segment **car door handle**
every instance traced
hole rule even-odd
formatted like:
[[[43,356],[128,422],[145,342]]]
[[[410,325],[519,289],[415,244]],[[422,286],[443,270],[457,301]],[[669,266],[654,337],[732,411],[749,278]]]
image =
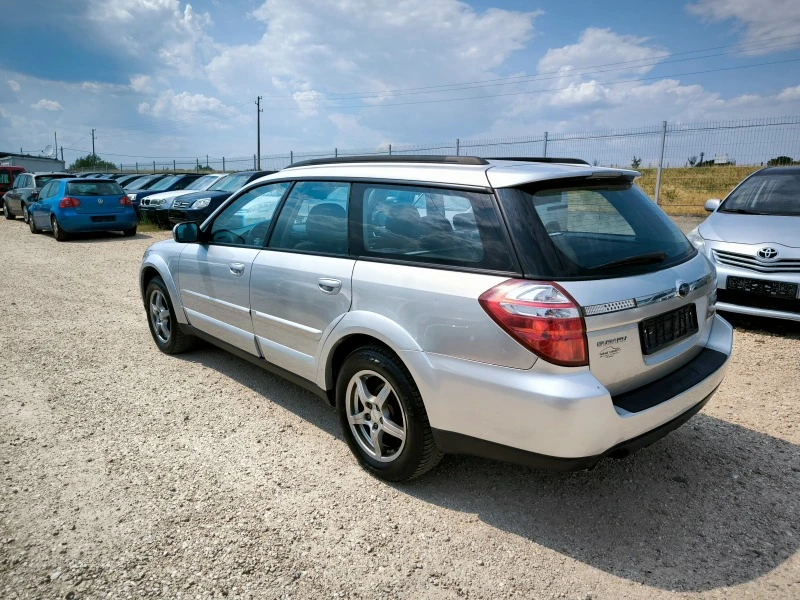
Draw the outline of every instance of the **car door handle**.
[[[230,271],[233,275],[240,276],[244,273],[245,267],[244,263],[230,263],[229,266]]]
[[[334,295],[338,293],[341,289],[342,285],[341,281],[337,279],[327,278],[319,278],[318,281],[319,290],[326,294]]]

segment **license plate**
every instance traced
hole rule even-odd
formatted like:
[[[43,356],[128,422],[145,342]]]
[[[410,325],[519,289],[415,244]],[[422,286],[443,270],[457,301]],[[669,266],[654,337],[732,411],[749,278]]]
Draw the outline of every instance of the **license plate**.
[[[695,305],[692,303],[677,309],[645,320],[639,323],[641,347],[644,355],[650,355],[679,341],[699,331]]]
[[[730,290],[734,290],[762,296],[781,298],[793,299],[797,297],[798,289],[798,284],[794,283],[780,282],[729,276],[726,282],[726,288]]]

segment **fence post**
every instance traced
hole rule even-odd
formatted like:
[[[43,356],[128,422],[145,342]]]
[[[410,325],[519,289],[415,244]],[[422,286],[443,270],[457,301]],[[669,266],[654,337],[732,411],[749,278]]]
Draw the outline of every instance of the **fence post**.
[[[388,153],[390,157],[392,154],[392,144],[389,144],[388,147]]]
[[[456,156],[459,156],[460,154],[460,140],[458,137],[456,140]]]
[[[254,154],[253,157],[253,170],[256,170],[256,154]]]
[[[543,157],[547,157],[548,136],[548,132],[546,130],[544,133],[543,155]]]
[[[338,148],[339,147],[335,148],[334,155],[335,158],[338,158]]]
[[[136,162],[135,167],[135,172],[138,174],[139,173],[138,168],[138,162]]]
[[[225,158],[223,155],[222,160],[222,171],[225,172]]]
[[[178,170],[176,168],[176,161],[177,160],[173,159],[173,171],[174,171]]]
[[[156,164],[154,160],[153,162],[153,173],[157,172],[156,171]]]
[[[657,205],[659,204],[661,180],[663,164],[664,160],[665,144],[667,129],[667,121],[663,121],[662,126],[662,130],[660,154],[655,188],[655,201]]]
[[[290,165],[294,164],[293,163],[293,151],[290,150]]]

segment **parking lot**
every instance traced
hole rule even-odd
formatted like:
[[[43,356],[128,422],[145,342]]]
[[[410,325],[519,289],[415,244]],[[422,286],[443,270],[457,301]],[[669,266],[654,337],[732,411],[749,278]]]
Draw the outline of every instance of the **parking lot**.
[[[410,484],[388,485],[359,469],[341,437],[335,412],[315,396],[225,352],[207,346],[176,358],[159,353],[151,339],[137,285],[138,266],[145,247],[170,233],[92,234],[59,244],[50,234],[31,235],[23,223],[0,220],[0,298],[4,310],[0,330],[0,598],[124,598],[128,597],[381,598],[799,598],[800,589],[800,327],[789,323],[736,319],[735,356],[719,392],[697,417],[663,440],[623,461],[605,461],[589,473],[550,473],[468,457],[448,457],[437,470]],[[698,221],[678,220],[686,232]]]

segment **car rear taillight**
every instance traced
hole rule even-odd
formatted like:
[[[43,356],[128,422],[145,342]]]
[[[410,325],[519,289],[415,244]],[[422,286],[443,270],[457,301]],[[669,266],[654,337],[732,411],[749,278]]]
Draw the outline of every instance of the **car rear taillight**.
[[[588,346],[584,321],[578,304],[556,283],[512,279],[495,286],[480,296],[479,303],[493,320],[514,339],[540,357],[552,363],[563,366],[588,366]]]
[[[62,199],[59,204],[59,208],[76,208],[80,206],[80,202],[77,198],[65,196]]]
[[[132,204],[131,200],[127,195],[123,195],[125,196],[120,197],[119,202],[120,205],[125,206],[131,206]]]

